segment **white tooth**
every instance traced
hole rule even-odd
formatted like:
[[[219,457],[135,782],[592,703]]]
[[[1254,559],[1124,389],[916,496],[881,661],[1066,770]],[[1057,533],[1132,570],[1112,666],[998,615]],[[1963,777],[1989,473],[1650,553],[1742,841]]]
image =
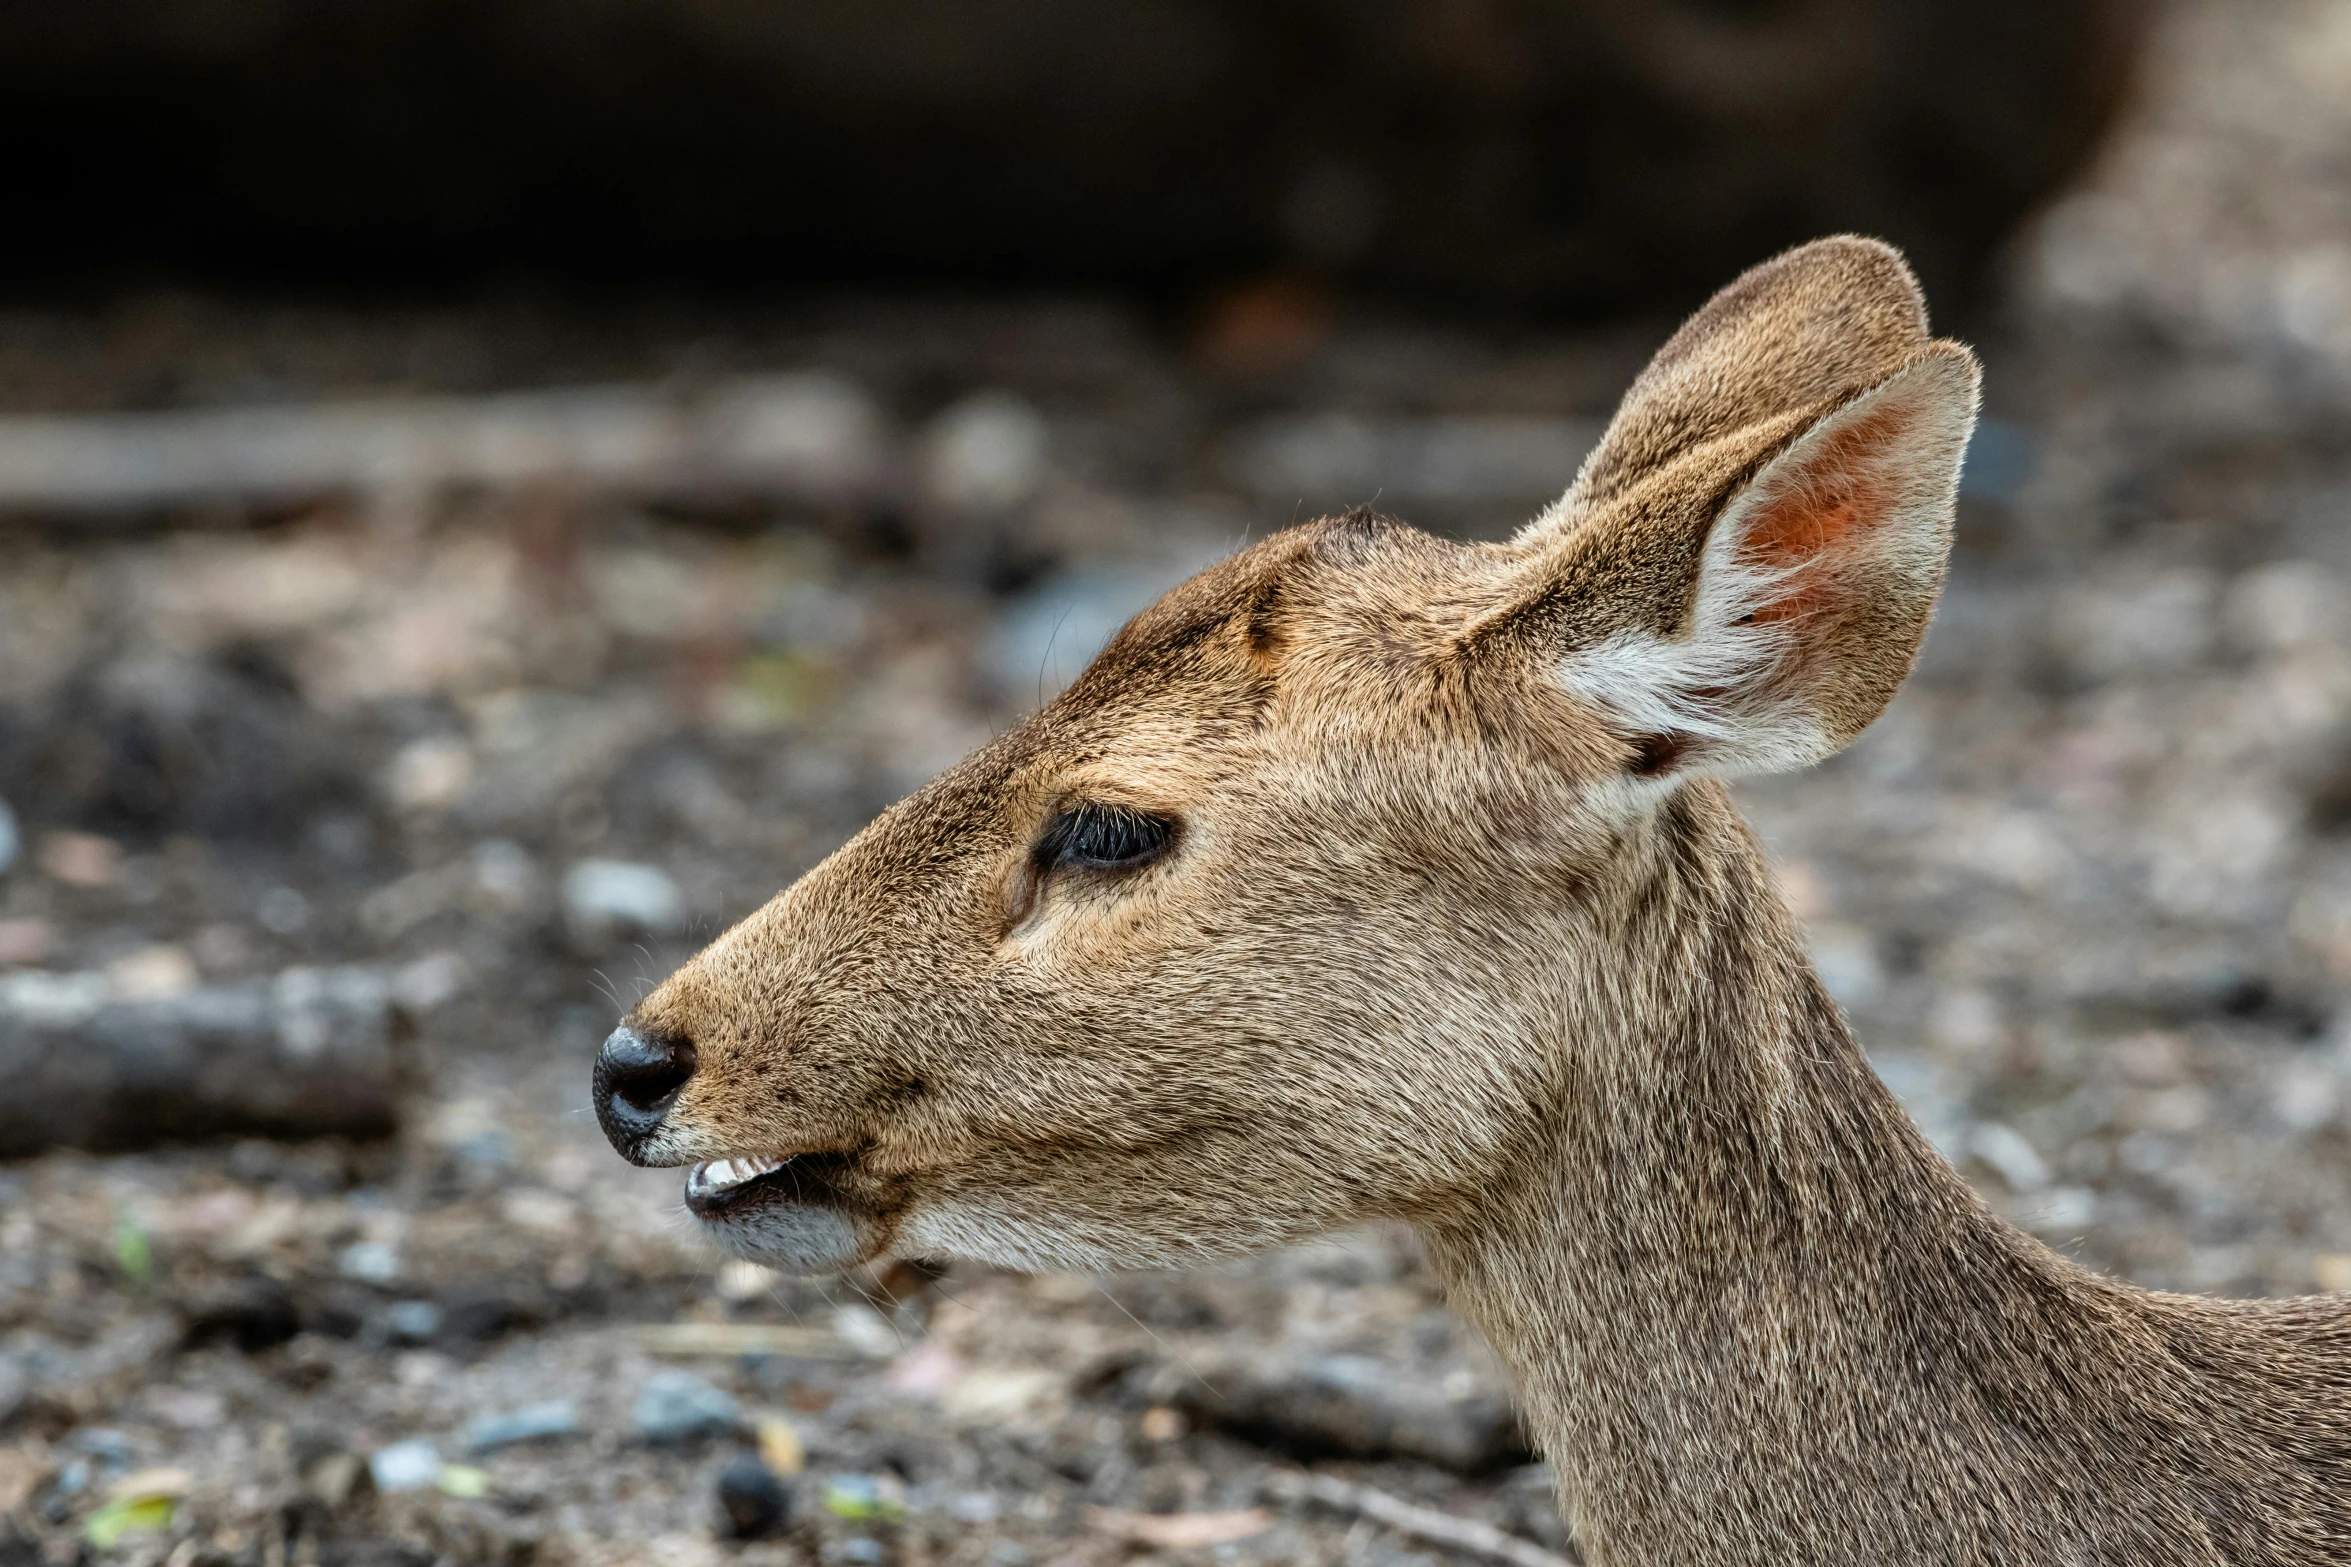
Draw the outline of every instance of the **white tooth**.
[[[717,1190],[737,1186],[781,1169],[788,1163],[787,1159],[744,1156],[709,1161],[697,1167],[690,1177],[691,1183],[704,1190]]]

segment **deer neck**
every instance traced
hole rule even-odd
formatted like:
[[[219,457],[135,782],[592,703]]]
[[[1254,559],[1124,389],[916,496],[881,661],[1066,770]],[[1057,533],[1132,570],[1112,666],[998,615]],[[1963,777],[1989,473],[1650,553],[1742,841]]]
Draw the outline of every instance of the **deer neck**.
[[[1569,999],[1559,1010],[1588,1019],[1592,1037],[1538,1043],[1558,1054],[1560,1096],[1513,1175],[1462,1215],[1426,1225],[1432,1257],[1455,1297],[1518,1375],[1531,1429],[1556,1469],[1562,1506],[1594,1563],[1965,1561],[1945,1506],[1993,1502],[2016,1464],[2040,1462],[2076,1416],[2062,1405],[2035,1408],[2041,1431],[2021,1444],[1995,1393],[2025,1357],[2035,1390],[2066,1388],[2069,1357],[2119,1354],[2108,1326],[2126,1292],[2092,1279],[1993,1216],[1923,1138],[1879,1082],[1812,970],[1753,840],[1719,791],[1699,785],[1661,818],[1646,881],[1626,901],[1620,940],[1644,989],[1612,1014]]]

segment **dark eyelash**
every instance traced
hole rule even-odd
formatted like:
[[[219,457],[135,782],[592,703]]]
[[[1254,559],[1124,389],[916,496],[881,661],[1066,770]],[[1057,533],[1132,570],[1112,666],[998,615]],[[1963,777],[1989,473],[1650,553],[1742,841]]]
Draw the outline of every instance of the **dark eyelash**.
[[[1051,824],[1033,849],[1033,861],[1043,871],[1063,865],[1106,870],[1134,869],[1160,856],[1174,840],[1177,823],[1171,818],[1123,806],[1088,803],[1063,811]]]

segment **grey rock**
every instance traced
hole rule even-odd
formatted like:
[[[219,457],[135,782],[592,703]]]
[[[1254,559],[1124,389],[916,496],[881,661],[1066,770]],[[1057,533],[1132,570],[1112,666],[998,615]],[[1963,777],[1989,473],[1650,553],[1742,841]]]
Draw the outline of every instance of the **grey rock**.
[[[442,1464],[435,1446],[429,1439],[413,1438],[378,1449],[368,1460],[370,1478],[378,1491],[386,1494],[424,1489],[436,1483]]]
[[[1276,1354],[1257,1359],[1202,1368],[1200,1375],[1187,1374],[1164,1395],[1198,1421],[1299,1456],[1338,1455],[1370,1459],[1414,1458],[1465,1474],[1481,1474],[1527,1463],[1532,1456],[1506,1389],[1487,1378],[1425,1371],[1364,1355],[1335,1354],[1296,1360]]]
[[[410,1300],[394,1303],[386,1312],[386,1324],[393,1339],[397,1342],[415,1344],[428,1342],[439,1334],[444,1320],[444,1312],[434,1301]]]
[[[640,1437],[657,1444],[682,1443],[696,1438],[728,1434],[742,1429],[745,1419],[736,1399],[699,1377],[680,1370],[661,1370],[648,1378],[633,1408],[633,1418]]]
[[[744,1454],[732,1462],[719,1474],[716,1489],[724,1533],[735,1539],[760,1539],[777,1535],[790,1520],[792,1499],[790,1489],[754,1455]]]
[[[510,1412],[481,1416],[468,1424],[465,1435],[467,1450],[478,1453],[525,1442],[555,1439],[577,1435],[582,1427],[576,1406],[567,1401],[548,1401],[525,1406]]]

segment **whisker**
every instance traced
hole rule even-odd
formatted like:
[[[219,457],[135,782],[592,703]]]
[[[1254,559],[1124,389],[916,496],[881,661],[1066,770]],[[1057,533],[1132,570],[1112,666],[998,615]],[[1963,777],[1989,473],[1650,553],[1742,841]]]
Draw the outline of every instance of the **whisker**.
[[[1213,1397],[1222,1397],[1221,1393],[1188,1357],[1169,1343],[1108,1291],[1098,1275],[1088,1275],[1093,1287],[1124,1316],[1147,1335],[1155,1344],[1179,1364],[1186,1373]]]

